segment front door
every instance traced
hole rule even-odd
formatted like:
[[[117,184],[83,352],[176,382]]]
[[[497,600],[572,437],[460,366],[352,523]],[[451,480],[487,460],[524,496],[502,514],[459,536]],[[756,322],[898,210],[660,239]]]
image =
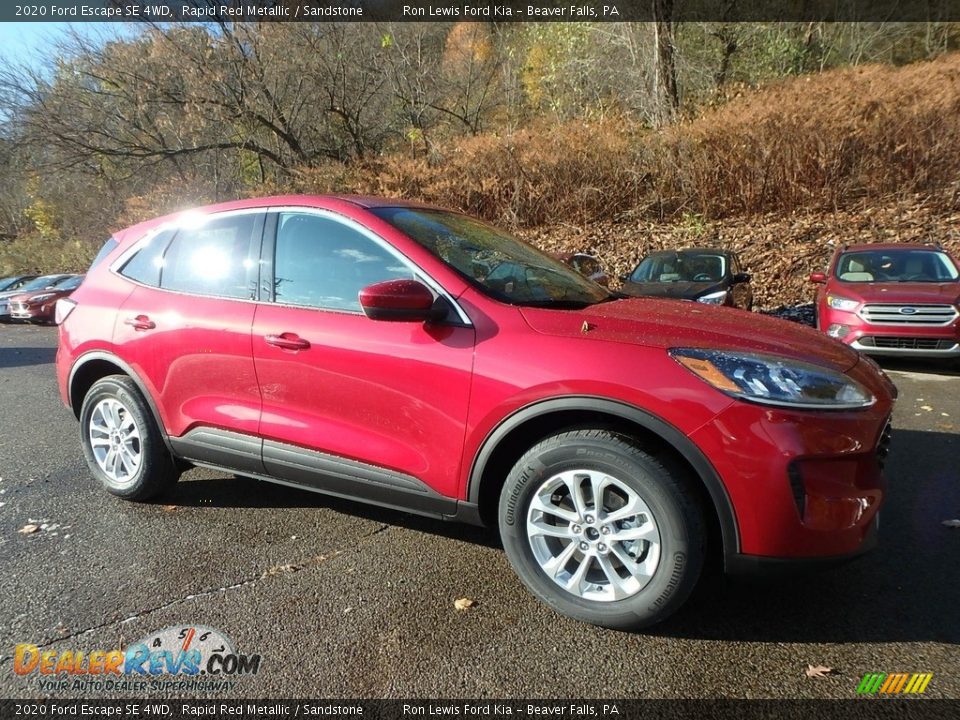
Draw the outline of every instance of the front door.
[[[361,289],[378,281],[419,276],[419,271],[387,244],[354,222],[332,213],[306,210],[276,213],[273,264],[274,301],[258,303],[253,328],[253,356],[264,404],[259,431],[264,440],[264,463],[270,475],[339,495],[359,495],[384,505],[407,506],[414,502],[424,511],[446,512],[457,490],[471,380],[475,334],[471,325],[374,321],[363,315],[358,298]]]

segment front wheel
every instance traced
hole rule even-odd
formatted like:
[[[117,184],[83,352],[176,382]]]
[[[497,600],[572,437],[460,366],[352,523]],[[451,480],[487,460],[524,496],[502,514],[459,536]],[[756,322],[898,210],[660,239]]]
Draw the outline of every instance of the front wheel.
[[[80,414],[82,446],[86,460],[93,474],[109,493],[130,500],[141,501],[154,498],[177,481],[180,472],[167,450],[157,424],[139,390],[130,378],[122,375],[113,375],[101,379],[91,387],[84,399]]]
[[[668,458],[655,456],[630,437],[605,430],[575,430],[548,437],[530,449],[514,466],[503,487],[499,509],[499,525],[505,550],[520,579],[540,599],[560,613],[591,624],[618,629],[638,629],[662,621],[681,606],[695,586],[703,564],[705,527],[701,508],[684,469]]]

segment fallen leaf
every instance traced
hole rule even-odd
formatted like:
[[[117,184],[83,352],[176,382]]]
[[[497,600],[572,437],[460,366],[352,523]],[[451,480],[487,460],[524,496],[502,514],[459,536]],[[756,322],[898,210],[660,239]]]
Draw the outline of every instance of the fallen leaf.
[[[38,525],[34,524],[25,524],[17,533],[24,534],[31,534],[35,533],[40,529]]]
[[[175,505],[171,505],[167,504],[169,505],[164,505],[162,506],[162,510],[166,512],[171,512],[175,510],[176,510],[177,506]]]
[[[933,410],[934,409],[930,406],[928,405],[924,405],[920,407],[921,410],[928,411],[928,412]]]
[[[805,672],[805,673],[808,678],[821,678],[826,677],[834,673],[832,668],[820,665],[815,666],[809,664]]]
[[[952,519],[950,520],[946,520],[942,522],[942,525],[952,528],[960,528],[960,519]]]
[[[464,597],[464,598],[455,599],[454,606],[456,609],[461,611],[466,610],[475,605],[475,601],[471,599]]]

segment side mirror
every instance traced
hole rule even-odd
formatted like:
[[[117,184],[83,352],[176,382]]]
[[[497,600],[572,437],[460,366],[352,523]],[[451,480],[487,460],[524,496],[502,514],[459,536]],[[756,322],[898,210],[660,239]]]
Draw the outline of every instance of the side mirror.
[[[619,276],[619,278],[620,282],[624,283],[629,282],[630,275],[626,274]]]
[[[361,307],[368,318],[375,320],[406,322],[425,322],[438,317],[434,310],[435,300],[433,293],[420,281],[409,279],[399,279],[375,283],[361,290],[359,297]]]
[[[822,272],[815,272],[810,274],[809,279],[811,283],[819,284],[823,284],[827,282],[826,274]]]
[[[744,283],[750,283],[752,276],[748,273],[738,273],[733,276],[733,281],[735,284]]]

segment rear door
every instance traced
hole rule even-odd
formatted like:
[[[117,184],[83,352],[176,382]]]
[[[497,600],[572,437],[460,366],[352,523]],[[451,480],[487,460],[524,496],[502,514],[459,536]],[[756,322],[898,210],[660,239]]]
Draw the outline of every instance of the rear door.
[[[362,287],[384,280],[424,276],[385,242],[354,222],[333,213],[297,210],[276,213],[268,224],[275,226],[275,252],[267,252],[273,267],[274,301],[258,304],[253,330],[253,355],[264,402],[259,432],[264,438],[264,465],[271,475],[336,494],[360,497],[389,506],[416,506],[423,512],[447,513],[457,492],[473,361],[474,329],[467,321],[451,324],[375,321],[364,316],[357,298]]]
[[[262,404],[252,358],[251,333],[258,287],[259,256],[264,218],[263,212],[241,211],[213,215],[193,226],[164,231],[147,238],[140,249],[119,268],[119,272],[137,285],[119,311],[114,337],[122,356],[143,379],[155,400],[176,451],[189,459],[252,472],[262,472],[259,439],[255,438]]]

